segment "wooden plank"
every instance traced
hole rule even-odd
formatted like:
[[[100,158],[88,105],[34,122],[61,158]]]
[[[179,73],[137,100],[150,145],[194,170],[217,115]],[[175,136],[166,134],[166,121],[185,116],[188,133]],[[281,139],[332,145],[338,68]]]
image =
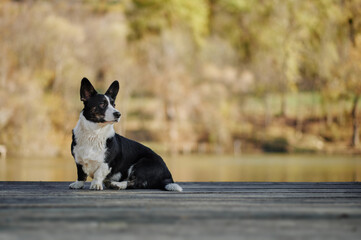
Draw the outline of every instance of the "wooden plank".
[[[85,190],[68,190],[68,182],[0,182],[0,239],[73,239],[77,238],[98,239],[133,239],[137,238],[158,239],[267,239],[359,239],[361,235],[361,183],[248,183],[224,183],[179,183],[186,191],[178,193],[156,190],[95,191]]]
[[[348,182],[328,183],[330,182],[322,183],[315,182],[307,183],[303,183],[299,182],[290,184],[291,183],[273,182],[266,183],[258,182],[210,182],[196,182],[198,183],[190,182],[180,182],[179,184],[184,187],[188,189],[197,188],[230,188],[256,188],[269,189],[290,188],[294,189],[301,188],[308,188],[312,189],[325,188],[329,189],[336,188],[343,188],[341,189],[352,188],[361,189],[361,182]],[[5,185],[9,188],[19,188],[21,183],[21,188],[25,188],[40,185],[45,188],[60,188],[68,187],[65,185],[71,182],[0,182],[0,187],[5,186]],[[50,187],[49,183],[53,184]]]

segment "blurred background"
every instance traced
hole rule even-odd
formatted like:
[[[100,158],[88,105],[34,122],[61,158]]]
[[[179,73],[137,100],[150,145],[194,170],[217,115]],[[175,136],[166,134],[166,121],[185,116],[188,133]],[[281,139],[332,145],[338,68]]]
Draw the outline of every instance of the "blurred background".
[[[361,0],[167,0],[107,0],[17,1],[1,0],[0,8],[0,180],[72,181],[76,176],[75,165],[70,153],[71,131],[76,124],[82,107],[79,96],[80,80],[87,76],[99,92],[104,92],[113,80],[120,80],[120,89],[116,104],[123,116],[115,128],[118,133],[146,144],[162,155],[177,181],[361,181],[360,114],[361,106]]]

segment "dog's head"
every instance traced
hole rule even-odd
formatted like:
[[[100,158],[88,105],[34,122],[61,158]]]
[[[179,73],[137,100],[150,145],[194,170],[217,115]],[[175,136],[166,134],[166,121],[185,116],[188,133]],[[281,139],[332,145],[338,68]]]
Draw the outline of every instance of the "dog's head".
[[[81,100],[84,104],[83,114],[85,118],[89,121],[96,123],[108,123],[110,124],[119,121],[121,115],[119,111],[115,109],[115,100],[119,90],[119,85],[118,81],[114,81],[107,90],[105,94],[98,94],[90,82],[87,78],[83,78],[81,82],[80,94]]]

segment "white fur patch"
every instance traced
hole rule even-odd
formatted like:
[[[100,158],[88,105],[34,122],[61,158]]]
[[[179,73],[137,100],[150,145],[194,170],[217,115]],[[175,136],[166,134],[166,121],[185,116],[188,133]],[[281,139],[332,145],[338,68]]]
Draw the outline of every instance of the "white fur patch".
[[[121,173],[119,172],[113,175],[112,176],[110,179],[110,181],[112,181],[119,182],[119,181],[121,178]]]
[[[98,169],[101,168],[101,172],[104,174],[97,174],[101,177],[109,170],[102,166],[105,159],[106,149],[106,140],[109,138],[114,136],[115,132],[112,124],[104,125],[99,124],[88,121],[81,112],[80,118],[74,130],[74,135],[76,143],[73,150],[75,161],[83,166],[83,169],[86,174],[93,178]]]
[[[167,184],[165,187],[166,190],[169,191],[176,191],[181,192],[183,191],[182,187],[175,183],[169,183],[171,184]]]
[[[92,180],[92,181],[89,189],[92,190],[103,190],[103,187],[102,182],[95,179]]]
[[[127,175],[128,179],[131,174],[133,170],[134,164],[133,165],[132,164],[128,170],[128,177]]]
[[[109,174],[111,170],[106,163],[102,163],[94,173],[94,176],[90,186],[91,191],[92,190],[103,190],[103,181],[108,174]]]
[[[102,163],[95,172],[94,175],[94,180],[97,180],[102,182],[109,173],[110,173],[111,169],[109,168],[107,163]]]
[[[104,120],[107,121],[111,122],[112,121],[119,121],[119,117],[117,120],[114,116],[114,113],[117,112],[118,112],[110,103],[110,101],[108,97],[109,96],[104,95],[107,100],[108,104],[105,114]]]
[[[111,184],[112,188],[116,188],[120,190],[123,190],[127,188],[127,181],[123,181],[121,182],[111,182]]]
[[[74,182],[69,185],[69,188],[74,189],[80,189],[84,187],[84,181],[76,181]]]

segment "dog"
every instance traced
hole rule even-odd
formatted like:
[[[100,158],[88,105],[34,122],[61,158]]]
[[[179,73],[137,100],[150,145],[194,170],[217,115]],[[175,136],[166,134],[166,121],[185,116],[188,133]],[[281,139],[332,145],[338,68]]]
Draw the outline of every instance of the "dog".
[[[114,81],[105,94],[99,94],[87,78],[83,78],[81,82],[80,93],[80,97],[84,107],[80,114],[79,120],[72,133],[71,153],[75,161],[77,169],[77,180],[68,186],[72,189],[79,189],[83,188],[88,176],[92,178],[90,190],[103,190],[103,183],[106,188],[119,190],[128,189],[161,189],[169,191],[182,191],[182,187],[174,182],[171,174],[162,158],[149,148],[137,142],[116,134],[113,127],[114,123],[119,122],[121,114],[115,107],[115,102],[119,89],[119,81]]]

